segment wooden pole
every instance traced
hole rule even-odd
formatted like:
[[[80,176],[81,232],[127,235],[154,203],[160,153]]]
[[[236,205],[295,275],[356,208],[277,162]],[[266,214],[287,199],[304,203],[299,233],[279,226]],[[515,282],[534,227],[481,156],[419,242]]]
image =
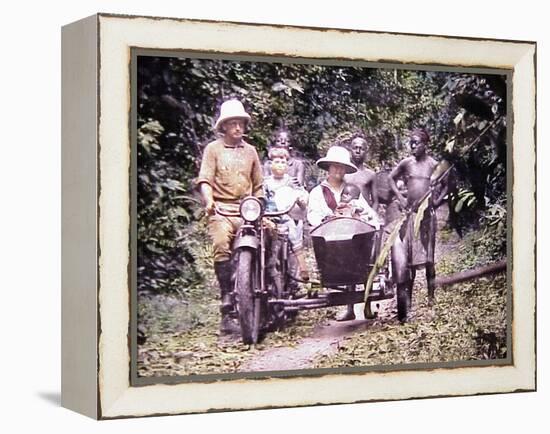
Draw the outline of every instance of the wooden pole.
[[[501,272],[505,272],[507,268],[507,264],[506,260],[502,260],[492,264],[474,269],[461,272],[457,273],[447,276],[440,277],[435,279],[435,286],[441,287],[454,284],[465,281],[470,280],[488,275],[496,274]]]

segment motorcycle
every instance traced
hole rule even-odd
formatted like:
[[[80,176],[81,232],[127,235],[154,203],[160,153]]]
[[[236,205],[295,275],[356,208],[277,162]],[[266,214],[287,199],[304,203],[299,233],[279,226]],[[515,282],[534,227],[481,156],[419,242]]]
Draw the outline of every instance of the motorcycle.
[[[297,280],[290,271],[292,253],[287,231],[285,227],[277,224],[277,219],[288,214],[294,205],[295,201],[282,210],[268,210],[260,199],[250,195],[242,200],[238,212],[226,210],[216,206],[215,212],[226,217],[241,217],[242,223],[236,234],[233,245],[234,277],[233,305],[240,324],[242,341],[246,344],[257,344],[263,331],[282,328],[287,320],[293,317],[292,313],[287,311],[279,304],[268,302],[272,300],[291,300],[299,289]]]

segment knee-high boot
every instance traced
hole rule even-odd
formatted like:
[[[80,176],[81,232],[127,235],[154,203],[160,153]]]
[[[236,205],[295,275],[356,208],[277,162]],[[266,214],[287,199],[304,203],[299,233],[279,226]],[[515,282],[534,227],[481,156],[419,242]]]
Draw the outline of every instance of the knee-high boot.
[[[231,298],[232,286],[232,276],[233,268],[230,260],[215,262],[214,265],[215,273],[219,284],[221,299],[220,310],[221,314],[220,333],[224,334],[239,333],[240,329],[234,320],[232,320],[229,314],[233,309],[232,296]]]

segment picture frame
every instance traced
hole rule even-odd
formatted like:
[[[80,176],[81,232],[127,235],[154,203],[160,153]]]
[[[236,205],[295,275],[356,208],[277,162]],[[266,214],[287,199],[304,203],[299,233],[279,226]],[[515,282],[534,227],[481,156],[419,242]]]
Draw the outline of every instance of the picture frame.
[[[63,27],[62,50],[62,155],[63,221],[62,244],[62,405],[90,417],[99,419],[342,403],[527,391],[536,390],[535,314],[536,310],[535,255],[536,225],[535,208],[536,46],[535,42],[495,40],[252,24],[99,14]],[[512,349],[509,363],[500,365],[390,370],[304,375],[229,378],[188,382],[133,384],[131,376],[132,342],[135,332],[131,319],[132,292],[131,271],[131,199],[132,181],[131,62],[134,49],[234,55],[253,55],[324,60],[336,60],[436,67],[501,69],[510,72],[512,93],[509,105],[513,122],[512,134],[513,152],[511,252],[507,268],[512,290]]]

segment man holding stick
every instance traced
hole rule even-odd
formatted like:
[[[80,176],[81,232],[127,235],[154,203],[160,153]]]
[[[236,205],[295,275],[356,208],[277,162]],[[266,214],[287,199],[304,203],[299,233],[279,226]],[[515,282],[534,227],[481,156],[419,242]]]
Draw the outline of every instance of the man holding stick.
[[[435,267],[434,260],[435,240],[437,225],[435,210],[442,202],[447,193],[447,185],[446,178],[441,179],[442,187],[437,189],[437,198],[430,195],[426,207],[416,209],[433,187],[431,178],[439,162],[427,154],[427,148],[430,138],[425,129],[418,128],[411,132],[410,141],[411,150],[413,155],[401,161],[389,175],[389,183],[400,204],[403,209],[413,209],[403,225],[393,245],[391,254],[393,279],[397,286],[398,308],[398,317],[400,321],[405,321],[411,305],[413,285],[417,267],[425,266],[429,300],[433,303],[435,284]],[[405,182],[407,189],[406,199],[398,188],[396,182],[400,178]],[[420,218],[419,240],[416,235],[415,224]],[[423,213],[421,217],[415,217],[419,213]]]

